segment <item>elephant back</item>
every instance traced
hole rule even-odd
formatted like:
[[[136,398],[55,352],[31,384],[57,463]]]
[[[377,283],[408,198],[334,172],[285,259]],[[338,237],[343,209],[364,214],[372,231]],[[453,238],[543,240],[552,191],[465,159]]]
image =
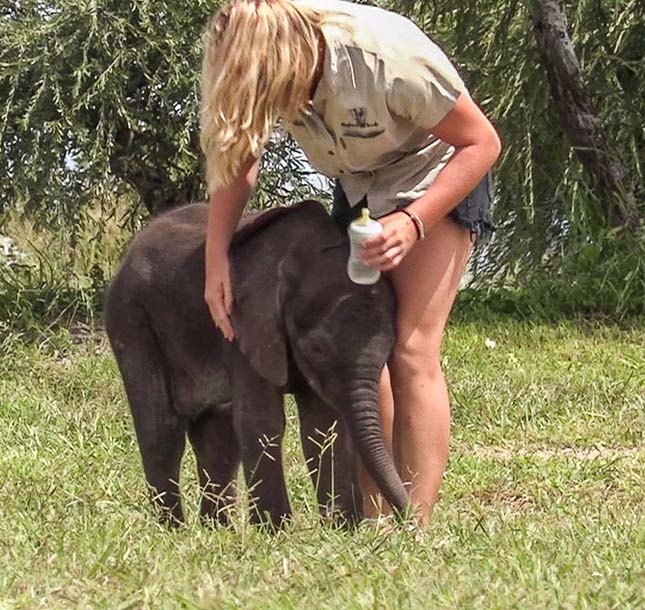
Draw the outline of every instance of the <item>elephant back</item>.
[[[290,206],[282,206],[245,214],[238,224],[231,244],[240,244],[256,234],[278,219],[298,214],[298,220],[302,225],[303,232],[312,228],[312,224],[332,225],[331,220],[324,207],[319,202],[312,200],[305,200]]]

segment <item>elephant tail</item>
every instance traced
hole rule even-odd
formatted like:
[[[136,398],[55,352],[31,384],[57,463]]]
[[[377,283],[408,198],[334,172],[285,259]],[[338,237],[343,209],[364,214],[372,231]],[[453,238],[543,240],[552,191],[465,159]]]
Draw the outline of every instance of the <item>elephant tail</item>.
[[[120,371],[135,427],[144,467],[150,484],[158,487],[159,471],[175,471],[174,465],[178,460],[177,453],[181,454],[185,436],[180,418],[174,408],[164,355],[146,309],[140,305],[130,289],[122,288],[118,275],[106,295],[104,321],[107,334]]]

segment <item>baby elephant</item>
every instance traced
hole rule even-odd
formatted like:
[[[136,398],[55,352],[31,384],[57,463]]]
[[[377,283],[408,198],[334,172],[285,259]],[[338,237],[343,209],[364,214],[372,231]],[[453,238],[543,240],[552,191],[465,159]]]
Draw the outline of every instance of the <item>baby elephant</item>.
[[[282,467],[281,446],[285,423],[283,393],[294,393],[300,417],[303,448],[322,512],[337,511],[349,522],[361,518],[354,446],[388,502],[398,511],[404,511],[408,497],[385,445],[379,418],[378,379],[394,343],[392,289],[382,280],[372,287],[352,284],[345,270],[349,247],[321,205],[310,201],[244,218],[231,244],[231,276],[234,298],[232,320],[237,340],[229,344],[215,328],[204,300],[204,251],[208,206],[199,204],[179,208],[155,219],[135,238],[120,269],[109,288],[105,306],[105,325],[129,401],[146,477],[157,503],[170,523],[183,521],[178,484],[180,464],[187,434],[196,455],[202,489],[201,515],[226,524],[226,509],[235,501],[235,478],[241,460],[252,500],[252,520],[279,526],[291,513]],[[322,443],[321,434],[334,429],[333,439]]]

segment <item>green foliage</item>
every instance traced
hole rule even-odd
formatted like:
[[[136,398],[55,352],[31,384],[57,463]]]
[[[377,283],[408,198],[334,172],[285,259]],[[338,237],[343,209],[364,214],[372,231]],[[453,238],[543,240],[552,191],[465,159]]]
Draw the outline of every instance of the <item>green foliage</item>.
[[[551,320],[571,316],[584,316],[617,319],[631,318],[643,324],[645,317],[645,238],[641,235],[624,236],[618,240],[614,232],[608,231],[586,241],[569,243],[534,270],[519,278],[511,286],[501,287],[496,285],[475,287],[462,291],[457,298],[466,311],[481,312],[485,310],[517,316],[523,319]]]
[[[220,3],[213,0],[191,2],[136,0],[54,0],[45,4],[36,0],[26,0],[0,14],[0,97],[3,103],[0,118],[0,172],[11,179],[0,182],[0,209],[19,209],[42,218],[62,217],[68,219],[100,193],[131,192],[135,204],[143,203],[150,213],[204,197],[198,138],[198,83],[202,35],[209,16]],[[276,149],[269,166],[279,157],[292,181],[299,162],[296,158],[289,168],[289,159],[296,154],[292,143],[285,147],[279,137],[271,147]]]
[[[77,278],[71,277],[66,270],[50,267],[44,259],[39,259],[36,267],[18,265],[3,270],[3,277],[0,283],[0,337],[10,333],[31,333],[45,324],[58,325],[65,324],[74,319],[92,320],[97,309],[100,305],[100,296],[96,285],[78,285]]]
[[[262,164],[258,184],[249,207],[256,209],[262,209],[278,205],[283,205],[310,198],[329,203],[331,199],[332,183],[328,178],[319,174],[312,169],[298,145],[289,134],[278,128],[271,139],[262,158]]]
[[[0,129],[0,172],[11,178],[0,183],[0,208],[24,209],[46,215],[60,211],[67,219],[99,192],[132,186],[150,209],[159,209],[185,198],[198,195],[201,187],[197,149],[197,79],[202,31],[216,4],[211,0],[199,0],[188,4],[174,1],[124,0],[56,0],[44,4],[36,0],[23,0],[0,19],[0,98],[3,102]]]
[[[197,95],[202,31],[220,1],[134,0],[23,0],[0,5],[0,175],[0,210],[17,212],[55,230],[78,232],[84,210],[99,201],[129,200],[129,227],[141,218],[141,204],[150,212],[203,196],[197,122]],[[504,142],[504,154],[496,169],[495,238],[476,252],[472,269],[476,287],[502,289],[500,302],[517,303],[509,307],[551,316],[573,311],[600,311],[620,316],[642,310],[639,292],[645,283],[642,256],[639,238],[622,240],[608,231],[592,186],[562,132],[535,47],[527,2],[483,0],[456,5],[450,1],[382,0],[379,4],[407,13],[453,57],[477,100],[498,126]],[[591,94],[641,207],[645,204],[645,181],[643,177],[645,106],[642,93],[645,88],[645,8],[639,0],[581,0],[564,7]],[[314,175],[292,140],[278,133],[264,155],[261,182],[252,205],[264,207],[311,196],[329,198],[329,182]],[[47,284],[27,273],[4,275],[4,303],[19,303],[36,287],[44,300],[68,293],[41,269]],[[597,265],[588,264],[589,252],[595,253]]]
[[[605,249],[606,223],[589,181],[562,131],[534,41],[528,3],[521,0],[506,2],[483,0],[458,4],[445,0],[422,2],[414,0],[397,0],[386,4],[402,7],[453,57],[475,97],[489,117],[496,123],[503,140],[503,155],[495,170],[496,196],[494,215],[498,228],[494,241],[479,253],[475,274],[496,279],[502,284],[535,273],[538,277],[545,272],[542,262],[552,251],[597,240],[596,249]],[[580,0],[564,5],[571,37],[591,94],[611,142],[627,171],[629,183],[645,213],[645,183],[642,164],[645,157],[645,105],[642,94],[645,87],[645,5],[637,0]]]
[[[100,317],[105,287],[116,269],[127,241],[140,226],[140,222],[126,224],[129,213],[129,200],[112,199],[78,211],[73,230],[57,223],[45,229],[17,214],[6,215],[6,228],[13,238],[11,243],[14,252],[7,257],[0,252],[0,336],[25,332],[31,334],[45,324],[66,326],[71,322],[97,322]]]

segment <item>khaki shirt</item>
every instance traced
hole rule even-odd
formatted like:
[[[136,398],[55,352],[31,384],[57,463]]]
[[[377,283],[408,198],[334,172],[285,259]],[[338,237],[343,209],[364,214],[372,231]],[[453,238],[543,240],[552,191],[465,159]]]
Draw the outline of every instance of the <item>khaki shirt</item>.
[[[322,76],[309,108],[295,121],[284,125],[301,146],[314,168],[331,177],[339,178],[350,204],[355,205],[367,195],[369,209],[376,218],[423,195],[454,152],[454,148],[430,134],[430,130],[453,108],[459,95],[468,92],[456,70],[441,49],[407,18],[379,8],[336,0],[296,0],[326,12],[333,12],[331,19],[323,25],[326,53]]]

